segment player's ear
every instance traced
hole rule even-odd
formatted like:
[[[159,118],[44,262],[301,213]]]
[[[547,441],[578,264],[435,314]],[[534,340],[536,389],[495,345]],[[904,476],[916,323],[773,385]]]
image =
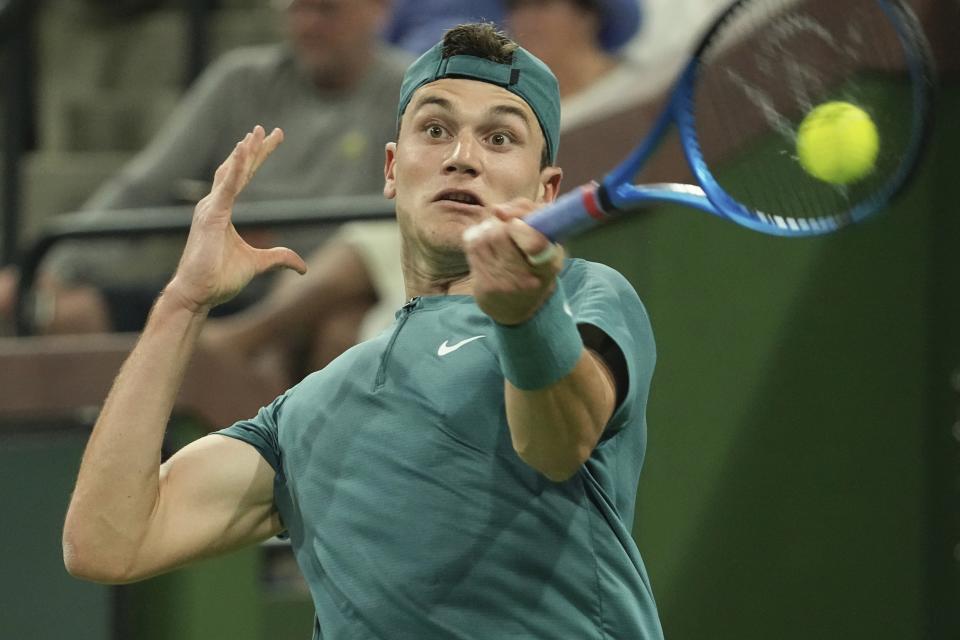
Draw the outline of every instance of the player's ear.
[[[395,177],[396,150],[397,142],[388,142],[385,146],[385,159],[384,174],[385,182],[383,190],[384,197],[388,199],[392,199],[396,196]]]
[[[541,170],[540,179],[540,184],[538,190],[538,202],[551,202],[555,200],[559,193],[560,184],[562,179],[562,168],[554,166],[549,166]]]

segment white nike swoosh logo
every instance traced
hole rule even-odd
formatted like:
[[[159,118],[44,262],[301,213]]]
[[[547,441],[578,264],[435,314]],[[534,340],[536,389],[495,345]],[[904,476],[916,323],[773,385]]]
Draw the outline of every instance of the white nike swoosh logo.
[[[446,339],[439,347],[437,353],[441,357],[457,350],[466,344],[485,337],[485,335],[480,335],[472,337],[460,341],[452,345],[448,345]]]

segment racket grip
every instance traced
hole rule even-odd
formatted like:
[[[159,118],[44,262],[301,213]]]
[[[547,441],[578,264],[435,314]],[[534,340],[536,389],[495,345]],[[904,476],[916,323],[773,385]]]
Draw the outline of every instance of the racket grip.
[[[542,233],[553,241],[559,241],[592,227],[606,219],[608,215],[600,205],[601,199],[599,192],[601,186],[596,183],[589,183],[563,195],[552,203],[524,218],[525,222]]]

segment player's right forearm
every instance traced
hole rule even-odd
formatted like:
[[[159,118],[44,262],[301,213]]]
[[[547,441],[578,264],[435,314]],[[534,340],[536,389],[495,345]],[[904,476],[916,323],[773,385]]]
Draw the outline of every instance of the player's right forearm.
[[[133,568],[154,514],[159,494],[160,452],[166,426],[200,329],[206,317],[207,309],[189,309],[169,287],[155,305],[141,338],[123,366],[109,394],[87,445],[66,519],[63,541],[65,561],[69,572],[84,578],[106,582],[122,582]]]

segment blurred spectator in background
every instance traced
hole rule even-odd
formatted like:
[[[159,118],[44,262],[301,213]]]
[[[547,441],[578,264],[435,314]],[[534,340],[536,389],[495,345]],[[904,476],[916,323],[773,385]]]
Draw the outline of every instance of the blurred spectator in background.
[[[438,42],[446,30],[459,24],[478,22],[490,22],[502,26],[504,8],[502,0],[395,0],[393,13],[384,32],[385,40],[418,56]]]
[[[562,130],[568,130],[623,110],[660,94],[673,75],[662,74],[656,69],[625,53],[627,45],[635,39],[641,27],[643,14],[639,0],[504,0],[507,11],[506,23],[513,38],[548,65],[558,78],[563,104]]]
[[[272,3],[282,12],[288,40],[281,44],[239,49],[217,60],[193,85],[161,131],[133,161],[92,196],[83,208],[109,216],[112,209],[137,208],[192,202],[207,190],[216,165],[253,124],[283,128],[286,134],[285,146],[249,187],[246,200],[259,200],[380,193],[382,185],[381,167],[384,141],[392,138],[395,131],[395,107],[408,57],[384,46],[380,38],[390,7],[389,0],[276,0]],[[150,305],[173,265],[179,243],[83,243],[53,253],[38,282],[40,297],[55,300],[45,328],[49,332],[78,332],[139,329]],[[303,251],[313,248],[319,236],[299,233],[283,242]],[[11,287],[16,278],[9,271],[0,277],[0,289]],[[0,291],[0,302],[9,301],[9,292]]]
[[[286,273],[281,275],[281,284],[272,290],[266,299],[239,313],[212,320],[205,327],[203,341],[207,348],[236,356],[241,362],[258,367],[264,375],[280,376],[288,386],[305,374],[321,367],[358,341],[372,337],[393,320],[395,311],[403,304],[403,282],[399,267],[399,235],[395,222],[345,224],[334,237],[308,259],[309,269],[307,276]],[[459,24],[484,20],[500,24],[503,17],[503,0],[396,0],[384,35],[390,43],[418,54],[439,42],[446,30]],[[382,184],[382,145],[375,178]],[[394,139],[395,129],[381,143]]]
[[[203,338],[208,345],[236,354],[247,361],[265,363],[290,362],[282,356],[290,337],[317,330],[316,317],[327,334],[318,333],[314,351],[298,361],[298,367],[286,368],[287,384],[310,371],[320,368],[356,341],[371,338],[390,324],[397,309],[404,303],[404,290],[400,266],[400,238],[395,222],[372,226],[352,225],[340,243],[331,243],[312,257],[306,277],[292,276],[264,300],[239,313],[207,324]],[[622,109],[654,94],[633,62],[617,54],[638,32],[642,20],[638,0],[506,0],[505,24],[519,43],[550,65],[560,81],[563,130],[611,112],[607,102],[615,102],[614,109]],[[363,318],[363,323],[336,322],[339,331],[331,332],[330,317],[342,314]]]

